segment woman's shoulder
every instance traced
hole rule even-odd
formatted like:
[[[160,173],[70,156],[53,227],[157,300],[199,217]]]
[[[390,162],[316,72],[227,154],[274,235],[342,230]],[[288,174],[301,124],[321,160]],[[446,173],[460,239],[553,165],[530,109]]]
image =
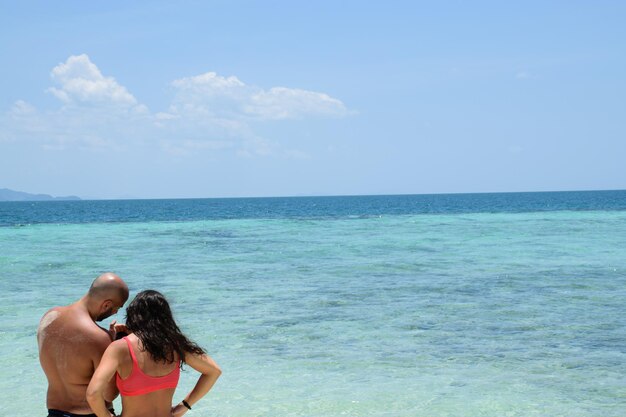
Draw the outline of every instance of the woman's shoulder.
[[[121,338],[123,339],[116,340],[110,343],[110,344],[107,349],[111,354],[116,354],[116,355],[128,352],[129,349],[128,344],[126,338]]]

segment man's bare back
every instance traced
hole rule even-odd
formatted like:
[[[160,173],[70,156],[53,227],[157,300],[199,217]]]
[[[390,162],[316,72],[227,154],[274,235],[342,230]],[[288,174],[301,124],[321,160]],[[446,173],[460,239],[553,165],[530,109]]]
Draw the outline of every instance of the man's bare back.
[[[48,311],[41,320],[37,332],[40,362],[48,381],[47,408],[77,414],[88,414],[92,412],[86,400],[86,389],[103,353],[111,342],[111,334],[96,324],[96,320],[101,320],[115,313],[125,302],[128,297],[128,289],[120,278],[112,274],[105,274],[95,280],[89,293],[75,303],[64,307],[56,307]],[[114,286],[112,291],[108,288],[92,291],[94,286],[104,282],[105,286]],[[111,389],[111,401],[115,395],[113,383]]]

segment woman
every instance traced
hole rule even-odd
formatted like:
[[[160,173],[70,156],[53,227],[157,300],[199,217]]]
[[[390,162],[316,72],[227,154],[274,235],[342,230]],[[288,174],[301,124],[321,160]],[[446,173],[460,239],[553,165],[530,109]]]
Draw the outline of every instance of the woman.
[[[207,355],[203,349],[185,337],[174,321],[168,302],[162,294],[153,290],[147,290],[139,293],[129,305],[127,311],[126,325],[130,335],[114,342],[107,348],[92,378],[87,390],[87,399],[94,413],[99,417],[113,417],[105,405],[105,393],[110,392],[110,382],[115,375],[117,387],[122,397],[122,417],[159,417],[182,416],[211,389],[221,373],[219,366]],[[171,405],[183,362],[202,374],[189,394],[179,404]]]

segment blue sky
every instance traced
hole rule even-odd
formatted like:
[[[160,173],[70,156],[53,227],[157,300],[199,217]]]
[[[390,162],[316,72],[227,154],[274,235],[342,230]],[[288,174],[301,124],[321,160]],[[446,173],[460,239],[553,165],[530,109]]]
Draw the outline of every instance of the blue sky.
[[[626,3],[620,1],[434,2],[295,1],[67,2],[1,2],[0,26],[0,187],[32,192],[98,198],[158,198],[575,190],[626,188]]]

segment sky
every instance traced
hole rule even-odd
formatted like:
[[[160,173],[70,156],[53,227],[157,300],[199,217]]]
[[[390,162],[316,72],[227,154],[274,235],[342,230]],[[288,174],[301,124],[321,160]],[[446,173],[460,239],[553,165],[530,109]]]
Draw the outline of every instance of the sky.
[[[20,2],[0,0],[0,188],[60,196],[77,195],[83,198],[176,198],[449,193],[614,189],[626,189],[626,2],[620,1],[384,1],[106,1]]]

